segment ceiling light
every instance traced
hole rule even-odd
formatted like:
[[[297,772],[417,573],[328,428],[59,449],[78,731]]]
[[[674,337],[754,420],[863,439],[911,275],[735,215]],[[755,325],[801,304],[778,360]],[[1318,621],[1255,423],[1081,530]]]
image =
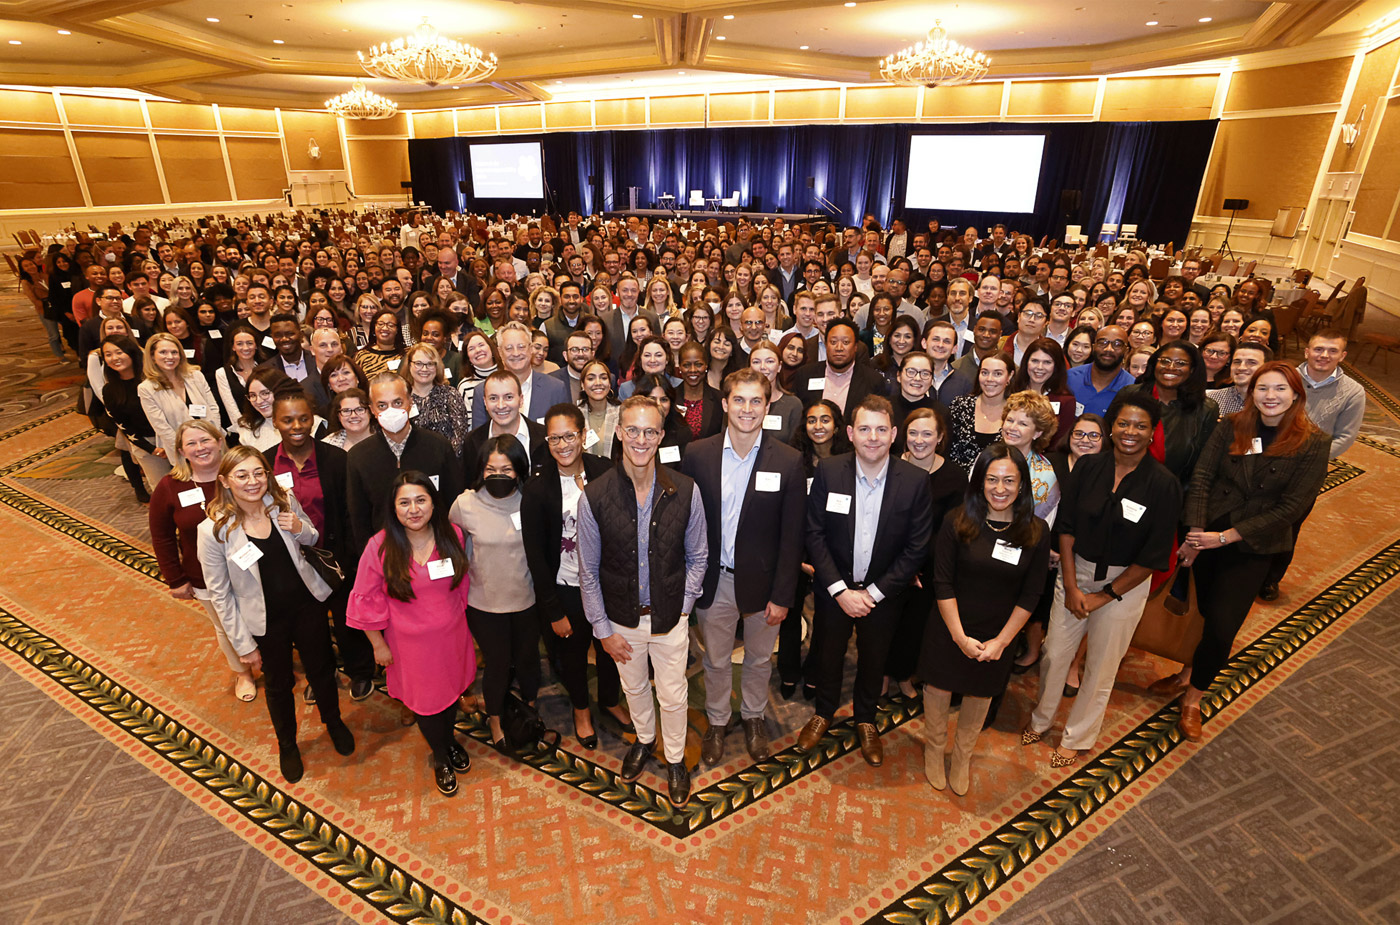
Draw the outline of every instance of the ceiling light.
[[[1208,17],[1202,17],[1198,19],[1198,23],[1208,23],[1212,21],[1212,17],[1206,16]]]
[[[961,85],[981,79],[989,71],[990,59],[981,53],[969,49],[950,39],[940,20],[936,20],[933,28],[928,31],[927,40],[905,49],[879,62],[881,77],[892,83],[930,87]]]
[[[856,2],[845,2],[844,5],[847,8],[853,8],[857,5]]]
[[[337,116],[348,119],[371,120],[392,118],[398,111],[398,105],[393,101],[367,90],[363,82],[355,80],[350,91],[336,96],[326,101],[326,109]]]
[[[728,37],[721,35],[715,37],[717,41],[725,41]]]
[[[639,19],[637,20],[643,19],[643,15],[641,14],[632,14],[632,18],[635,19]]]
[[[431,87],[444,83],[470,83],[484,80],[497,70],[497,59],[494,53],[487,54],[471,45],[442,37],[425,16],[413,35],[396,39],[389,43],[371,47],[368,57],[362,52],[357,53],[362,67],[371,75],[391,79],[421,83]]]
[[[1160,23],[1155,20],[1151,21],[1147,21],[1146,24],[1148,26],[1156,26]]]
[[[725,14],[722,18],[725,20],[731,20],[735,19],[734,14]]]
[[[207,17],[205,22],[216,24],[220,22],[220,19],[215,17]]]
[[[686,72],[684,71],[678,71],[678,75],[680,76],[684,76]]]
[[[799,49],[804,51],[809,49],[809,45],[802,45],[798,47],[800,48]]]
[[[19,46],[23,43],[19,40],[9,40],[8,44],[15,46]]]
[[[272,44],[276,44],[280,45],[285,44],[284,40],[278,39],[274,39]]]
[[[57,30],[58,34],[63,35],[71,35],[71,30],[61,29]]]

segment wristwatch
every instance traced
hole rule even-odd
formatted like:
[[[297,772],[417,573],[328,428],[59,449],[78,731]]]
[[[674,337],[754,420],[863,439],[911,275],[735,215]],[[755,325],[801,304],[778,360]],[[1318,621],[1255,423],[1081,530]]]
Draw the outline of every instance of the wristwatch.
[[[1115,600],[1121,602],[1123,599],[1122,595],[1118,593],[1114,587],[1111,581],[1102,588],[1103,593],[1105,593]]]
[[[1221,546],[1227,545],[1227,541],[1224,532],[1220,532],[1218,535],[1218,541]]]

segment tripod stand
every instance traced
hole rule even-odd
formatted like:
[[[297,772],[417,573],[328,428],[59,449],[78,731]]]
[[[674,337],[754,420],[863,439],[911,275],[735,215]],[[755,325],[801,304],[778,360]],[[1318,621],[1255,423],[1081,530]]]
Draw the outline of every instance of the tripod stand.
[[[1236,259],[1235,255],[1229,245],[1229,238],[1235,216],[1238,210],[1231,208],[1231,215],[1224,238],[1216,253],[1221,255],[1226,254],[1233,260]]]

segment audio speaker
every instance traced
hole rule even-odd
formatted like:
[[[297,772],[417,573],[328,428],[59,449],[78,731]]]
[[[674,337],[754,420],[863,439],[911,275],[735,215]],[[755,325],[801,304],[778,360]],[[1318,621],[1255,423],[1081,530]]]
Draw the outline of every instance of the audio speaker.
[[[460,192],[464,194],[469,194],[470,191],[466,180],[459,180],[458,184]]]
[[[591,185],[596,184],[596,175],[592,174],[588,174],[587,182]]]
[[[1247,210],[1249,206],[1249,199],[1236,199],[1228,198],[1224,200],[1222,208],[1227,211],[1232,211]]]
[[[400,185],[402,189],[411,189],[413,185],[411,181],[401,181]]]
[[[1082,191],[1076,189],[1072,190],[1062,190],[1060,200],[1060,211],[1066,213],[1072,212],[1077,210],[1081,207],[1082,197]]]
[[[814,189],[815,185],[815,176],[808,176],[806,179],[806,189]]]

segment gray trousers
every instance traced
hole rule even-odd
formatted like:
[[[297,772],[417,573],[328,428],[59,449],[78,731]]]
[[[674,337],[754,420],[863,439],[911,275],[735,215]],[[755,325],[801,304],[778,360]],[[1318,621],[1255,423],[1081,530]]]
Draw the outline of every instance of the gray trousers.
[[[699,630],[705,648],[704,659],[707,717],[711,726],[727,726],[732,715],[733,669],[731,660],[738,621],[744,619],[744,657],[741,676],[741,718],[746,719],[763,718],[769,703],[769,682],[772,671],[772,659],[781,624],[769,626],[764,611],[741,615],[735,603],[733,573],[721,570],[714,599],[710,607],[697,610]],[[801,619],[800,614],[787,619]]]

